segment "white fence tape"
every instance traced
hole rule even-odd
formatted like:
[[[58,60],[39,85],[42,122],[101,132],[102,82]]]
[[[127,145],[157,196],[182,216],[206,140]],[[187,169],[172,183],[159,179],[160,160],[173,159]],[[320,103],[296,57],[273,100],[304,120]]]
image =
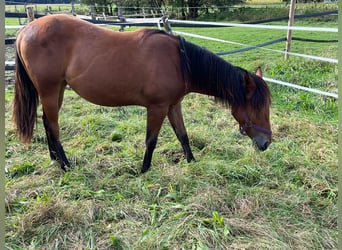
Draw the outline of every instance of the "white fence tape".
[[[305,31],[329,32],[331,32],[337,33],[338,32],[338,28],[315,27],[310,27],[294,26],[288,27],[290,26],[270,25],[250,24],[233,23],[219,22],[214,22],[194,21],[189,21],[179,20],[169,19],[169,22],[174,23],[194,24],[205,25],[219,26],[226,27],[242,27],[268,29],[292,30]]]
[[[338,99],[338,94],[327,92],[302,86],[286,82],[269,78],[267,77],[263,77],[264,80],[270,82],[271,82],[285,86],[286,86],[302,90],[314,93],[323,95],[332,97]]]
[[[193,34],[185,32],[182,32],[174,30],[173,32],[178,34],[192,37],[197,38],[213,41],[238,45],[246,47],[250,47],[251,45],[244,44],[236,42],[229,41],[215,38],[205,36]],[[339,60],[335,59],[322,57],[318,56],[308,55],[291,52],[287,52],[288,53],[287,54],[296,56],[301,57],[317,60],[333,63],[337,64]],[[271,51],[273,52],[285,54],[286,52],[284,51],[277,50],[259,47],[258,49],[261,49]]]
[[[5,65],[8,66],[15,66],[15,62],[13,61],[5,61]]]
[[[306,31],[327,32],[331,32],[336,33],[338,32],[338,28],[316,27],[290,26],[272,25],[250,24],[233,23],[219,22],[215,22],[193,21],[188,21],[180,20],[168,19],[169,22],[174,23],[194,24],[205,25],[219,26],[226,27],[241,27],[254,28],[267,29],[290,30]],[[8,29],[17,29],[23,27],[23,25],[6,25],[5,28]],[[152,22],[150,23],[156,22],[156,18],[153,19],[148,22]],[[143,21],[144,24],[147,21]],[[135,22],[138,23],[140,22]]]
[[[26,25],[5,25],[5,29],[19,29],[25,26]]]

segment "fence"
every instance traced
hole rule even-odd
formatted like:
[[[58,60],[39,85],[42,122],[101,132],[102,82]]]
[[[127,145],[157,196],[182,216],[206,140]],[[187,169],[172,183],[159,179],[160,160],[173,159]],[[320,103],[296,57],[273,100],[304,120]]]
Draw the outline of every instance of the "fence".
[[[240,43],[225,40],[221,39],[198,35],[185,32],[176,31],[178,34],[197,38],[209,40],[217,42],[228,43],[242,46],[245,48],[236,50],[216,53],[219,55],[231,54],[249,50],[254,49],[263,49],[272,51],[272,52],[285,54],[286,53],[290,55],[316,60],[337,64],[338,60],[336,59],[296,53],[270,49],[264,48],[265,46],[279,42],[286,41],[286,38],[282,38],[260,44],[252,46]],[[278,29],[285,30],[289,29],[296,30],[316,32],[338,32],[338,28],[305,27],[291,26],[293,27],[274,25],[268,25],[246,24],[229,23],[205,22],[187,21],[173,20],[169,20],[171,24],[176,23],[190,23],[195,24],[197,23],[203,25],[203,24],[224,27],[244,27],[266,29]],[[291,83],[269,78],[267,77],[263,77],[266,81],[302,90],[335,98],[338,99],[338,94],[332,93],[311,88],[305,87]],[[338,42],[338,40],[326,40],[318,39],[320,40],[298,38],[294,38],[294,40],[308,41],[313,42]]]
[[[335,28],[309,27],[292,26],[268,25],[245,23],[210,22],[186,21],[171,19],[169,21],[172,25],[172,27],[245,27],[263,29],[294,30],[316,32],[332,32],[337,33],[339,29]],[[177,31],[175,32],[184,36],[189,36],[218,42],[234,44],[245,47],[237,50],[219,52],[216,54],[220,55],[231,54],[245,51],[253,49],[262,49],[271,51],[275,53],[281,53],[316,60],[337,64],[338,60],[336,59],[296,53],[270,49],[264,47],[274,43],[286,41],[286,38],[281,38],[255,45],[250,45],[204,36],[183,32]],[[86,20],[96,24],[124,26],[156,26],[157,21],[159,25],[160,19],[154,19],[147,21],[124,22],[118,21],[111,21],[91,19]],[[328,92],[301,86],[291,83],[265,77],[264,78],[266,81],[314,93],[335,98],[338,99],[338,94]],[[317,40],[300,38],[294,37],[293,40],[298,40],[310,42],[336,42],[339,40],[327,40],[321,39]],[[13,70],[16,63],[7,61],[5,64],[5,70]],[[324,13],[314,13],[308,15],[311,16],[323,15]],[[330,11],[325,13],[325,14],[329,15],[336,13]],[[13,38],[12,40],[7,43],[13,42]],[[6,26],[10,28],[14,26]],[[264,20],[266,23],[268,20]]]

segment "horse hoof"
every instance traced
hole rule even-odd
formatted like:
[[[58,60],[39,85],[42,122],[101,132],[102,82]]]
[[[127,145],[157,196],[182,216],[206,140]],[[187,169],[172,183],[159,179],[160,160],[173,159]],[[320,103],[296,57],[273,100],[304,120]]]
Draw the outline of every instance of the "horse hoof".
[[[149,167],[142,167],[141,170],[141,174],[142,174],[146,173],[149,169]]]

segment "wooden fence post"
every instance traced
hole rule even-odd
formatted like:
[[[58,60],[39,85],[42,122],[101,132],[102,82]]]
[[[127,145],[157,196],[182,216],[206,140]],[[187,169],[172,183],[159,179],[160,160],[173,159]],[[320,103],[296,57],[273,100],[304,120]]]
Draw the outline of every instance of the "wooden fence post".
[[[122,14],[122,8],[120,7],[118,7],[118,19],[121,23],[126,22],[126,20]],[[121,32],[124,32],[125,25],[121,24],[120,23],[120,27],[119,31]]]
[[[34,20],[34,13],[33,6],[27,6],[26,9],[27,13],[28,21],[31,22]]]
[[[288,59],[289,55],[288,52],[290,52],[291,45],[292,33],[292,29],[289,29],[293,26],[294,20],[295,6],[296,0],[291,0],[289,14],[288,26],[289,28],[287,32],[287,36],[285,52],[285,59]]]
[[[91,19],[94,20],[95,20],[95,6],[93,5],[90,6],[91,15]]]
[[[45,11],[45,15],[51,14],[52,12],[52,7],[48,5],[47,4]]]
[[[73,16],[76,16],[75,5],[74,7],[74,2],[71,2],[71,12]]]

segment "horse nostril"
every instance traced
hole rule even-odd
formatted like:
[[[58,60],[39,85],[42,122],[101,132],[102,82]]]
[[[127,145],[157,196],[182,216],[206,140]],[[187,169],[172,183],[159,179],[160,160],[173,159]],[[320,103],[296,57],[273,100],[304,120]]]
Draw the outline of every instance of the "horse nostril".
[[[253,143],[260,151],[264,151],[268,148],[271,143],[271,141],[266,139],[267,138],[257,137],[253,139]]]
[[[255,143],[257,147],[260,151],[265,151],[268,147],[270,143],[268,141],[261,143],[259,143],[255,141]]]
[[[270,143],[267,141],[260,147],[261,152],[262,151],[263,151],[267,149]]]

